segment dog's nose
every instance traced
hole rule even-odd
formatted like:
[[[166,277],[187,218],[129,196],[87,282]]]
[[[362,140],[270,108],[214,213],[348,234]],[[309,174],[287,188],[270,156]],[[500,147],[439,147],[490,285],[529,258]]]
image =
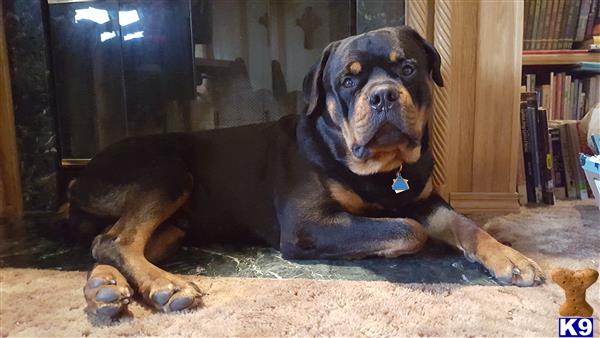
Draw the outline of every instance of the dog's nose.
[[[397,89],[390,85],[387,86],[379,87],[372,92],[369,98],[369,102],[372,109],[376,110],[377,112],[381,112],[387,109],[387,110],[392,109],[393,105],[397,103],[399,96]]]

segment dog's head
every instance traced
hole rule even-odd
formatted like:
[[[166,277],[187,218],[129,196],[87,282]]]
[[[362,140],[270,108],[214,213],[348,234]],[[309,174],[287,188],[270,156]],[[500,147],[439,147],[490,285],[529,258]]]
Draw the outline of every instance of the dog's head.
[[[345,144],[345,161],[349,169],[358,174],[363,175],[394,170],[404,163],[414,163],[420,158],[421,142],[426,126],[431,105],[430,78],[439,86],[443,85],[440,69],[440,57],[436,50],[411,28],[405,26],[381,29],[333,42],[324,49],[320,61],[304,79],[304,95],[308,106],[306,112],[310,117],[321,113],[332,128],[337,128]]]

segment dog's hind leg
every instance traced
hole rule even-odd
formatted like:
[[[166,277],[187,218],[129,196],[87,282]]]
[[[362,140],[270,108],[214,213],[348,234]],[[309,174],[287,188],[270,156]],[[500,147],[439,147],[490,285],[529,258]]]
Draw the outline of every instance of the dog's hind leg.
[[[141,295],[148,305],[165,312],[175,311],[196,306],[200,301],[200,291],[194,284],[161,269],[151,263],[144,255],[146,245],[155,229],[185,203],[189,196],[189,191],[184,191],[175,200],[171,200],[158,191],[137,195],[132,200],[132,204],[123,215],[107,232],[96,237],[92,245],[92,254],[97,261],[102,264],[107,264],[117,268]]]
[[[87,282],[84,288],[84,293],[87,303],[86,312],[109,317],[113,317],[126,311],[128,305],[134,293],[126,278],[121,273],[121,272],[112,266],[104,264],[98,264],[89,272]],[[145,256],[151,263],[156,263],[166,257],[167,254],[177,249],[186,233],[182,229],[169,223],[161,225],[151,237],[145,248]]]

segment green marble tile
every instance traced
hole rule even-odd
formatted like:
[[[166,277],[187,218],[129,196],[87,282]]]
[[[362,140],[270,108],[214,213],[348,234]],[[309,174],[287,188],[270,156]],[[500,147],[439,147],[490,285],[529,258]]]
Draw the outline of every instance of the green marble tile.
[[[225,246],[214,246],[206,248],[184,247],[166,261],[159,265],[172,272],[192,275],[281,279],[300,278],[326,280],[384,280],[403,283],[436,283],[440,282],[464,284],[497,285],[480,265],[467,261],[460,253],[441,243],[431,242],[418,254],[391,259],[374,258],[358,260],[284,260],[278,251],[270,248],[258,247],[237,248]],[[49,236],[54,231],[50,226],[49,217],[43,215],[16,222],[0,222],[0,233],[11,234],[0,241],[0,267],[26,267],[65,270],[87,270],[94,263],[88,248],[72,245]],[[25,229],[20,235],[15,229]]]

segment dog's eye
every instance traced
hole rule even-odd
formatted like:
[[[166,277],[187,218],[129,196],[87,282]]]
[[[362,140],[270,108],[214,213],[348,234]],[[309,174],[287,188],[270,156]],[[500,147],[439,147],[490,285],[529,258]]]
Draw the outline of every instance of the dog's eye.
[[[354,80],[352,78],[348,77],[346,77],[343,81],[342,83],[344,87],[349,88],[353,87],[354,85]]]
[[[408,76],[412,75],[415,71],[415,67],[414,66],[409,64],[406,64],[402,66],[402,75],[404,76]]]

